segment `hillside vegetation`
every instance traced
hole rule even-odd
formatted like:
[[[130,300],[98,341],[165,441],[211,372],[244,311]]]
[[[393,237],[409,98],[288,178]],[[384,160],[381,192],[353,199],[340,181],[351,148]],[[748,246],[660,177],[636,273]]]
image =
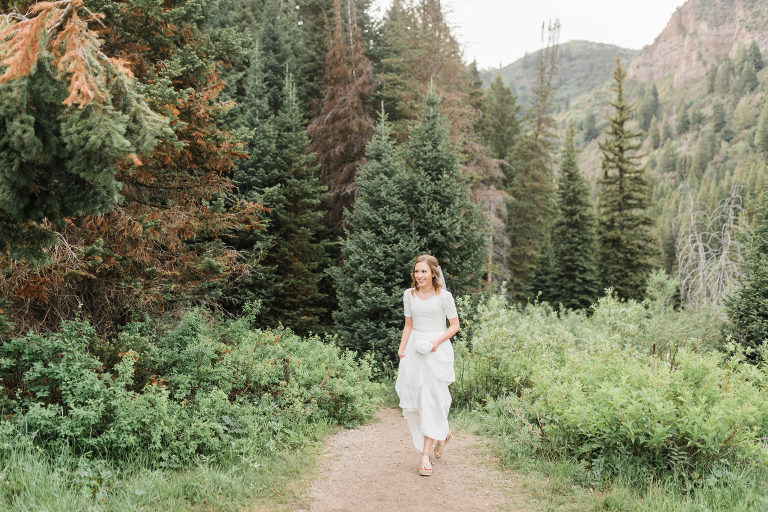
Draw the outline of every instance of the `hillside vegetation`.
[[[768,82],[768,71],[762,68],[762,55],[743,46],[733,59],[724,56],[711,68],[705,79],[693,85],[674,88],[670,77],[655,83],[630,82],[629,99],[637,105],[631,125],[643,132],[643,157],[652,191],[652,209],[656,222],[657,235],[663,259],[660,264],[672,273],[677,263],[676,245],[682,222],[679,216],[692,198],[695,211],[711,212],[735,190],[741,197],[745,213],[741,221],[749,223],[765,180],[767,155],[760,138],[768,126],[760,127]],[[594,186],[601,171],[599,144],[609,108],[605,101],[606,93],[598,88],[572,101],[570,108],[557,114],[561,128],[571,119],[579,129],[577,136],[579,167]],[[596,129],[590,132],[588,117],[596,119]]]
[[[621,48],[615,45],[585,41],[570,41],[559,45],[558,73],[555,84],[557,104],[563,107],[568,104],[569,100],[598,88],[609,79],[615,63],[615,58],[618,53],[623,60],[627,61],[637,54],[636,50]],[[480,74],[484,86],[490,84],[496,74],[500,74],[505,84],[513,89],[519,100],[524,105],[528,103],[535,78],[539,55],[537,51],[498,69],[483,70]]]

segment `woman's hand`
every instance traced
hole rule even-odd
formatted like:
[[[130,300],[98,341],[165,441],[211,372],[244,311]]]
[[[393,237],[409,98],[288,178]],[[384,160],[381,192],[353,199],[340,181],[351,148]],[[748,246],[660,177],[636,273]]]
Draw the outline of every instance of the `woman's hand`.
[[[432,347],[432,352],[436,351],[442,341],[440,340],[436,340],[432,341],[433,349]]]
[[[405,354],[404,352],[404,348],[400,347],[402,348],[399,348],[398,353],[399,358],[403,358]]]

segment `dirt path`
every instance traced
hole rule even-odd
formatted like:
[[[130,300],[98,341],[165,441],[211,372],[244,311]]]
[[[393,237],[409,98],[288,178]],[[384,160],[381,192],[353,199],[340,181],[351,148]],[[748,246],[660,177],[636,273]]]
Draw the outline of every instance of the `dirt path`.
[[[525,510],[515,482],[497,468],[482,441],[463,433],[455,433],[442,460],[434,463],[432,477],[422,477],[417,474],[420,456],[412,444],[406,422],[399,409],[383,409],[376,414],[378,421],[356,429],[341,431],[330,439],[323,452],[318,479],[311,485],[310,512],[419,511],[437,510],[441,512],[462,511],[505,511],[516,512]]]

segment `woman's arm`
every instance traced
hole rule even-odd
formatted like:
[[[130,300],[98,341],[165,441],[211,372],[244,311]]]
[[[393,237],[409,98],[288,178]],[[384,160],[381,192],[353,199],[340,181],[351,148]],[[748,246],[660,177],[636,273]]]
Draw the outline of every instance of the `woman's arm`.
[[[460,328],[459,319],[460,318],[457,317],[449,319],[449,327],[440,338],[432,341],[433,347],[432,351],[436,351],[440,344],[449,339],[458,332]]]
[[[405,354],[404,353],[408,340],[413,329],[413,321],[412,317],[405,317],[405,321],[400,343],[398,351],[398,357],[403,358]]]

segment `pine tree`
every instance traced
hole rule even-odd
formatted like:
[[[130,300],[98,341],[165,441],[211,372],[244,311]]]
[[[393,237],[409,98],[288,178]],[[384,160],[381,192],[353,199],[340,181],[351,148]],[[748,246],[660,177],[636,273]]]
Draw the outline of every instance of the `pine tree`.
[[[677,136],[679,137],[687,133],[690,127],[690,121],[687,108],[685,104],[681,102],[678,107],[676,111],[676,116],[677,121],[676,130]]]
[[[376,97],[384,106],[396,137],[402,139],[406,137],[415,114],[414,107],[420,100],[419,96],[424,86],[420,77],[413,71],[418,67],[415,43],[412,38],[414,29],[419,26],[416,12],[402,0],[394,0],[385,14],[380,31],[380,61],[376,69],[376,73],[381,82]]]
[[[337,25],[335,19],[337,11],[333,0],[297,0],[293,2],[281,2],[287,4],[288,10],[295,11],[297,18],[291,34],[295,34],[292,42],[296,56],[296,82],[302,104],[311,119],[319,114],[329,87],[334,87],[334,84],[328,81],[327,70],[327,59],[335,40],[334,31]],[[373,48],[372,39],[376,34],[369,12],[372,0],[348,0],[339,4],[339,13],[346,28],[347,39],[357,31],[362,39],[361,48],[368,49]],[[351,27],[352,22],[356,28]]]
[[[275,116],[281,108],[281,101],[284,96],[284,85],[286,74],[295,72],[295,56],[289,43],[286,39],[288,31],[285,22],[287,17],[280,14],[280,0],[265,0],[262,10],[262,19],[257,36],[258,43],[257,54],[261,78],[266,94],[270,113]]]
[[[395,0],[386,14],[381,29],[381,63],[376,75],[382,80],[378,98],[382,101],[392,123],[395,137],[404,140],[418,119],[424,94],[430,86],[443,98],[442,108],[449,122],[452,141],[463,146],[466,139],[474,137],[474,126],[480,114],[474,109],[471,97],[473,93],[472,76],[463,61],[461,47],[446,19],[442,3],[437,0],[422,0],[415,2]]]
[[[749,96],[744,96],[738,103],[729,119],[729,125],[735,134],[753,127],[757,121],[751,99]]]
[[[66,67],[81,59],[72,69],[77,72],[72,103],[84,106],[72,109],[71,143],[85,158],[92,147],[104,146],[103,158],[115,153],[107,147],[115,143],[130,153],[130,145],[120,141],[119,132],[106,118],[90,126],[87,111],[93,109],[107,116],[119,113],[120,123],[131,127],[123,137],[142,146],[157,132],[150,124],[139,126],[143,105],[167,118],[152,151],[109,167],[106,162],[91,174],[103,186],[112,187],[108,175],[113,172],[123,199],[101,214],[68,216],[65,224],[55,227],[61,245],[46,251],[51,265],[35,267],[26,262],[16,264],[12,282],[0,273],[0,287],[12,298],[11,319],[18,331],[57,329],[61,321],[77,315],[90,319],[102,337],[109,337],[136,312],[142,314],[200,305],[221,306],[223,288],[243,274],[245,267],[221,237],[243,226],[258,228],[261,207],[235,198],[229,176],[235,160],[243,157],[241,136],[222,129],[220,124],[226,108],[219,100],[222,85],[217,72],[245,54],[234,33],[218,33],[214,41],[205,23],[209,12],[183,0],[171,4],[145,3],[128,8],[124,3],[102,0],[99,5],[105,16],[91,26],[103,39],[100,49],[80,29],[64,31],[80,40],[69,47],[74,53],[61,62]],[[80,3],[39,2],[37,8],[64,9],[55,19],[81,21],[88,11]],[[140,96],[125,88],[122,77],[96,64],[107,60],[126,76],[132,73]],[[49,138],[46,151],[57,158],[66,154]],[[47,92],[35,95],[34,101],[50,100],[60,93],[49,87]],[[87,91],[96,92],[91,102],[79,102]],[[73,169],[83,161],[76,157],[66,164]],[[51,124],[57,116],[39,110]],[[6,254],[0,254],[0,267],[7,266]],[[55,135],[55,130],[46,128],[40,134]],[[52,53],[47,49],[39,54],[45,59]],[[68,98],[66,86],[58,101]],[[102,200],[104,194],[94,193],[92,199]],[[45,77],[41,65],[34,74]]]
[[[718,69],[716,64],[712,64],[708,69],[706,73],[707,94],[713,94],[715,91],[716,81],[718,73]]]
[[[554,293],[555,289],[554,277],[555,271],[554,249],[552,241],[548,233],[541,247],[541,254],[538,263],[531,280],[531,285],[532,295],[542,302],[547,302],[551,304],[557,304]]]
[[[757,88],[758,84],[757,74],[755,69],[752,63],[748,59],[744,64],[741,70],[740,77],[739,75],[740,86],[743,91],[748,93],[753,91]]]
[[[602,175],[599,181],[599,207],[598,228],[599,268],[604,287],[613,287],[619,296],[625,298],[640,298],[643,293],[647,276],[651,269],[651,259],[655,252],[651,231],[653,222],[648,213],[649,202],[649,186],[644,174],[644,169],[639,163],[640,134],[629,129],[627,125],[633,108],[624,99],[624,81],[626,74],[618,57],[613,75],[615,83],[612,88],[617,97],[610,103],[614,110],[605,133],[605,139],[599,144],[602,155]]]
[[[275,119],[277,159],[277,168],[280,173],[279,183],[272,185],[281,188],[282,202],[271,207],[269,230],[274,234],[276,242],[268,257],[276,264],[277,292],[272,302],[269,317],[293,328],[301,334],[318,329],[320,317],[324,312],[321,302],[323,296],[319,289],[319,283],[328,264],[328,243],[321,222],[325,214],[323,206],[328,190],[319,184],[315,174],[315,155],[309,152],[309,140],[304,127],[304,119],[291,75],[287,75],[281,101],[282,106]]]
[[[552,302],[573,309],[581,309],[590,306],[600,294],[600,286],[597,270],[597,250],[595,230],[595,220],[589,198],[588,187],[577,166],[573,138],[573,126],[571,125],[567,133],[563,153],[557,193],[557,211],[552,235],[553,243],[553,257]]]
[[[323,272],[328,265],[328,244],[321,221],[325,214],[323,203],[327,196],[326,189],[319,184],[315,175],[314,155],[309,150],[309,144],[295,86],[289,73],[285,79],[278,103],[280,108],[276,116],[270,113],[269,94],[260,95],[258,117],[250,147],[250,158],[239,165],[234,174],[242,196],[270,208],[265,218],[267,224],[262,230],[239,232],[236,242],[237,246],[254,267],[250,275],[238,282],[235,296],[239,304],[251,301],[260,301],[262,313],[256,320],[258,325],[273,326],[280,323],[302,334],[319,330],[320,318],[325,312],[322,302],[324,295],[318,288]],[[264,90],[263,83],[253,83],[253,88],[258,91]]]
[[[755,71],[758,72],[764,67],[764,63],[761,52],[757,43],[755,40],[753,40],[748,50],[748,59],[751,63]]]
[[[722,102],[718,101],[713,104],[713,111],[712,116],[713,126],[716,133],[720,133],[726,125],[726,119],[725,110]]]
[[[759,151],[768,163],[768,97],[763,102],[760,115],[758,122],[758,127],[755,142]]]
[[[596,126],[596,119],[594,114],[591,110],[586,113],[584,124],[584,141],[589,142],[595,139],[599,136],[599,132]]]
[[[481,134],[482,112],[482,108],[485,96],[483,89],[483,81],[482,81],[476,60],[474,60],[467,68],[467,91],[468,103],[474,111],[479,112],[481,115],[477,117],[473,130],[479,134]]]
[[[0,80],[0,113],[4,135],[0,140],[0,150],[3,155],[0,167],[0,254],[7,253],[13,257],[42,257],[40,250],[55,243],[57,238],[51,229],[63,226],[66,218],[87,214],[97,214],[110,210],[121,198],[118,174],[120,167],[142,164],[136,155],[150,152],[160,136],[168,136],[167,119],[152,111],[123,59],[109,58],[102,52],[103,39],[95,29],[101,21],[98,17],[73,0],[68,2],[34,4],[26,16],[10,17],[3,29],[0,47],[5,68]]]
[[[487,279],[492,280],[494,275],[507,275],[504,248],[507,244],[502,217],[505,194],[497,186],[501,177],[500,162],[492,158],[487,148],[483,145],[479,131],[481,114],[477,100],[481,93],[476,84],[477,77],[463,61],[461,47],[444,13],[444,3],[437,0],[422,0],[416,1],[394,0],[382,23],[380,60],[376,70],[380,85],[377,98],[382,101],[392,123],[395,138],[404,142],[418,121],[425,91],[431,87],[442,99],[441,107],[449,124],[451,142],[460,147],[464,172],[472,181],[472,196],[489,215],[493,228],[489,234],[491,250]]]
[[[669,121],[665,118],[663,126],[662,135],[662,143],[667,142],[665,141],[670,141],[674,138],[674,134]]]
[[[648,133],[648,137],[650,141],[651,149],[659,149],[661,141],[661,137],[659,132],[658,121],[655,115],[651,121]]]
[[[716,78],[715,85],[716,92],[722,95],[730,93],[732,79],[734,72],[733,62],[730,58],[725,56],[718,67],[718,74]]]
[[[425,96],[422,117],[411,135],[406,155],[406,162],[413,174],[413,218],[416,238],[422,252],[429,253],[437,257],[445,271],[448,288],[458,296],[478,288],[487,256],[486,220],[477,205],[471,201],[468,182],[462,173],[458,148],[451,144],[447,121],[440,108],[440,99],[431,89]]]
[[[482,104],[481,133],[486,144],[489,148],[493,157],[501,160],[509,158],[517,136],[520,130],[519,112],[520,107],[514,94],[503,82],[501,75],[497,73],[487,90]]]
[[[760,205],[757,211],[751,231],[750,242],[742,267],[743,275],[739,280],[739,289],[725,301],[728,320],[724,326],[723,333],[748,348],[755,349],[761,346],[768,338],[768,188],[764,187]],[[752,358],[757,359],[758,355],[753,353]]]
[[[742,67],[748,60],[748,54],[747,49],[742,40],[737,45],[733,60],[734,66],[736,70],[740,71]]]
[[[652,111],[655,116],[657,114],[660,107],[658,90],[655,82],[652,86],[650,95],[651,95]]]
[[[331,25],[331,38],[326,57],[325,79],[327,88],[317,116],[307,128],[312,141],[312,149],[318,156],[320,182],[329,188],[330,197],[328,223],[333,226],[339,226],[342,220],[344,208],[351,206],[355,196],[355,174],[362,160],[373,122],[366,109],[365,100],[373,91],[372,67],[364,52],[363,40],[353,8],[348,9],[352,15],[345,23],[342,16],[340,0],[333,0],[333,21]]]
[[[645,131],[648,131],[652,119],[658,111],[659,105],[658,91],[654,83],[652,88],[648,90],[638,108],[637,113],[641,129]]]
[[[332,313],[341,346],[361,352],[371,352],[379,363],[390,363],[396,360],[396,340],[403,324],[402,307],[402,293],[410,284],[410,263],[420,252],[410,200],[413,179],[406,170],[401,156],[393,143],[389,124],[383,114],[366,149],[366,161],[358,172],[356,182],[360,192],[349,215],[344,238],[341,242],[342,265],[334,269],[333,275],[338,301],[338,310]]]
[[[716,150],[716,138],[713,127],[709,125],[699,133],[695,147],[691,165],[691,169],[693,176],[697,182],[700,180],[713,157]]]
[[[506,224],[510,245],[507,255],[507,263],[511,273],[508,284],[511,295],[518,301],[525,301],[534,293],[533,282],[546,241],[546,234],[549,230],[554,208],[554,190],[552,160],[554,141],[554,121],[552,115],[556,73],[559,30],[559,22],[549,25],[547,48],[540,53],[533,99],[525,118],[525,133],[519,137],[511,158],[512,176],[507,189],[510,199],[507,204]]]

